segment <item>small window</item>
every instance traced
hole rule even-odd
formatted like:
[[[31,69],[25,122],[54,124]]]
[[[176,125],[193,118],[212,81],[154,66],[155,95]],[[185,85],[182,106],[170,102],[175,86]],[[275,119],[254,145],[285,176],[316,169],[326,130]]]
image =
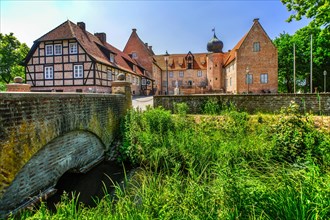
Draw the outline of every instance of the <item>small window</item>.
[[[232,86],[232,78],[230,76],[230,80],[229,85]]]
[[[261,74],[260,77],[260,83],[263,84],[267,84],[268,82],[268,75],[266,72],[265,74]]]
[[[61,55],[62,53],[62,45],[61,44],[58,44],[54,45],[54,51],[55,55]]]
[[[198,71],[197,72],[197,77],[202,77],[202,75],[203,75],[201,70],[200,70]]]
[[[50,56],[53,55],[53,45],[46,45],[45,50],[46,48],[46,56]]]
[[[72,54],[76,54],[77,52],[77,43],[70,43],[69,46],[69,53]]]
[[[111,53],[110,54],[110,62],[114,63],[115,57],[115,55]]]
[[[137,66],[133,65],[133,71],[136,72],[136,67]]]
[[[127,82],[131,82],[131,78],[130,75],[127,75],[127,81],[126,79]]]
[[[179,71],[179,77],[183,78],[184,76],[184,72],[183,71]]]
[[[260,43],[258,42],[254,42],[253,45],[253,52],[259,52],[260,50]]]
[[[136,79],[136,84],[139,85],[140,83],[140,81],[138,77]]]
[[[172,78],[173,78],[173,72],[169,72],[169,77]]]
[[[47,67],[45,67],[45,73],[44,71],[45,77],[45,79],[53,79],[53,67],[51,66]]]
[[[193,58],[191,55],[187,57],[188,69],[192,69],[193,67]]]
[[[142,85],[146,85],[146,78],[142,78]]]
[[[83,65],[74,65],[74,78],[83,78]]]
[[[135,59],[137,58],[137,53],[136,52],[132,52],[132,58]]]
[[[252,84],[253,82],[253,78],[252,74],[247,74],[246,77],[246,84]]]
[[[113,80],[113,76],[112,71],[108,71],[107,76],[108,76],[108,80],[112,81]]]

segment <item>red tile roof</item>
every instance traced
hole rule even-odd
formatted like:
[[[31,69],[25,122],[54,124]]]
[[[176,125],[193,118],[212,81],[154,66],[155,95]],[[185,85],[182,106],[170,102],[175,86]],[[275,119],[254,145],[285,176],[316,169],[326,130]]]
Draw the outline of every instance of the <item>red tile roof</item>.
[[[67,21],[58,26],[35,41],[35,43],[40,43],[40,42],[57,40],[72,39],[76,39],[78,42],[86,52],[86,53],[90,55],[92,59],[99,62],[128,72],[137,75],[144,75],[143,71],[144,67],[143,67],[128,55],[106,42],[102,42],[99,38],[85,30],[84,30],[77,25],[72,22],[68,20]],[[112,52],[116,54],[114,63],[111,63],[106,55],[100,50],[99,46],[103,47]],[[136,72],[133,71],[132,66],[133,64],[140,67],[136,68]]]
[[[187,67],[187,62],[185,58],[188,55],[186,54],[170,54],[169,59],[168,65],[168,69],[169,71],[174,70],[185,70]],[[205,69],[207,68],[206,59],[208,53],[196,53],[192,55],[195,57],[194,58],[193,69]],[[166,63],[164,57],[164,55],[155,55],[154,57],[153,55],[154,61],[162,70],[166,69]],[[201,60],[205,60],[205,62],[206,63],[202,64]],[[178,64],[182,62],[182,66]]]
[[[246,33],[241,39],[229,53],[228,52],[227,59],[225,59],[224,66],[226,66],[233,61],[236,57],[236,50],[238,50],[244,41],[247,35]]]

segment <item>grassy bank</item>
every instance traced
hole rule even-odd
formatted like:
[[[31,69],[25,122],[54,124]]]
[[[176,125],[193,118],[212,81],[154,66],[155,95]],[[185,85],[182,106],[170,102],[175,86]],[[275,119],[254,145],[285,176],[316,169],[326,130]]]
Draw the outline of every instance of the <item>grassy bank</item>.
[[[277,116],[265,115],[251,116],[243,112],[237,112],[234,108],[211,113],[206,117],[194,117],[185,115],[186,105],[177,105],[175,116],[162,109],[149,109],[143,113],[133,109],[128,115],[122,127],[124,135],[123,144],[120,149],[123,160],[128,160],[139,168],[127,183],[125,189],[117,188],[115,199],[108,196],[101,200],[96,208],[87,208],[80,205],[76,206],[76,200],[65,197],[63,203],[58,204],[57,212],[52,214],[43,206],[35,213],[26,211],[21,217],[27,219],[330,219],[330,134],[320,129],[316,129],[310,116],[297,114],[294,104]],[[205,111],[213,110],[211,104]]]

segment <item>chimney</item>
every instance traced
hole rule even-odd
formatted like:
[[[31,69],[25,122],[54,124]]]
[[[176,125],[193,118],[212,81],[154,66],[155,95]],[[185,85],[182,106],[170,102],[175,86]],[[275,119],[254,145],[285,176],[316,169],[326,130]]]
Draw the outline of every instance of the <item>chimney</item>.
[[[152,50],[152,46],[149,46],[149,50],[153,51]]]
[[[106,33],[102,32],[100,33],[94,33],[95,36],[98,37],[101,42],[104,43],[106,42]]]
[[[135,32],[138,30],[135,28],[133,28],[132,31]]]
[[[254,23],[259,21],[259,18],[256,18],[254,19],[253,20]]]
[[[145,45],[148,49],[148,43],[145,43]]]
[[[77,22],[77,26],[79,26],[84,32],[86,30],[86,26],[84,22]]]
[[[229,48],[228,52],[232,51],[230,50]]]

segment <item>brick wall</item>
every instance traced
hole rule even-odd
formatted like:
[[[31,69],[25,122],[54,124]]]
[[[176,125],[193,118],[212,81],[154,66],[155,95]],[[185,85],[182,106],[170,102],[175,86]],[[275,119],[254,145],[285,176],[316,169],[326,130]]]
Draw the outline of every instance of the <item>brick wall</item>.
[[[111,144],[119,130],[119,124],[128,107],[131,106],[131,97],[119,94],[92,94],[48,93],[0,93],[0,208],[0,216],[20,204],[25,198],[33,196],[37,193],[55,184],[60,176],[65,172],[72,169],[77,170],[104,156],[104,152],[109,152]]]
[[[281,108],[289,106],[291,101],[295,101],[300,107],[300,112],[311,112],[315,114],[319,114],[330,115],[330,92],[325,94],[266,94],[239,95],[221,95],[217,94],[211,95],[194,95],[186,96],[182,95],[176,96],[154,96],[154,107],[162,106],[166,109],[173,110],[174,103],[179,103],[186,102],[189,107],[189,113],[197,114],[202,113],[203,105],[209,100],[214,100],[220,103],[227,104],[232,103],[236,105],[238,109],[253,113],[261,112],[266,113],[274,113],[279,112]]]

